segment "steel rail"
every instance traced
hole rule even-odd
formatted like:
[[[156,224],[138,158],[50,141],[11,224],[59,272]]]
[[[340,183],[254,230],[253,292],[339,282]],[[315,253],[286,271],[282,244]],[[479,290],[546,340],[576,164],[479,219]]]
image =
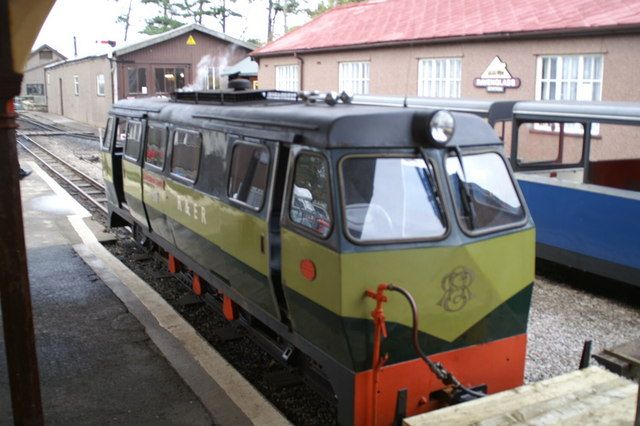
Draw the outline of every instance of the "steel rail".
[[[106,207],[106,203],[99,201],[57,170],[48,162],[28,147],[26,145],[22,140],[25,140],[38,148],[58,162],[66,167],[93,187],[99,190],[104,194],[104,186],[92,178],[71,165],[67,162],[42,146],[29,137],[18,132],[18,138],[17,142],[30,154],[43,165],[57,176],[63,180],[77,192],[97,207],[106,215],[108,211]]]
[[[99,141],[100,139],[98,136],[69,131],[62,129],[50,124],[43,123],[31,117],[23,115],[19,115],[16,121],[24,121],[29,124],[39,127],[45,131],[53,132],[57,132],[62,134],[66,136],[76,137],[94,141]]]

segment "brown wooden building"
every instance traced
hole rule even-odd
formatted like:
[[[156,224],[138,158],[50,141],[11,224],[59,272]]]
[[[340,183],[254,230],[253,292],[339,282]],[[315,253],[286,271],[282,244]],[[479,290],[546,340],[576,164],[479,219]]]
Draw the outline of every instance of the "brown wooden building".
[[[104,125],[109,108],[117,100],[135,97],[158,96],[167,96],[173,91],[187,87],[207,90],[226,88],[227,76],[223,75],[223,70],[245,58],[255,46],[197,24],[191,24],[115,50],[112,55],[93,56],[55,63],[45,68],[47,103],[50,112],[97,126]]]
[[[246,57],[255,46],[197,24],[190,24],[159,35],[144,41],[116,49],[113,56],[115,64],[116,86],[116,99],[145,96],[156,96],[167,95],[174,90],[193,85],[205,90],[218,89],[225,86],[225,82],[221,75],[222,70]]]

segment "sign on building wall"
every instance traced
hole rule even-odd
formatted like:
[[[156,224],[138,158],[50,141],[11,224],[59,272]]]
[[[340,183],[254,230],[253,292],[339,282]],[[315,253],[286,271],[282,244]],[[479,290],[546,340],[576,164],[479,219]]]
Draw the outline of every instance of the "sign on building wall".
[[[519,88],[521,83],[520,79],[512,77],[510,73],[508,72],[506,63],[500,60],[500,59],[497,55],[489,65],[481,76],[482,77],[474,79],[474,86],[480,88],[486,88],[487,92],[498,93],[504,93],[506,88]]]

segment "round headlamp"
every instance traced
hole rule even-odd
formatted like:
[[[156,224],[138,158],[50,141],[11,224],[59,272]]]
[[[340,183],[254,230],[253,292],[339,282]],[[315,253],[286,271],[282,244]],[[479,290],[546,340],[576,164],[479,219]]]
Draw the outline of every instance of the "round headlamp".
[[[442,110],[435,113],[431,118],[429,125],[429,131],[431,139],[438,144],[443,145],[449,142],[453,135],[455,128],[455,121],[453,115],[448,111]]]

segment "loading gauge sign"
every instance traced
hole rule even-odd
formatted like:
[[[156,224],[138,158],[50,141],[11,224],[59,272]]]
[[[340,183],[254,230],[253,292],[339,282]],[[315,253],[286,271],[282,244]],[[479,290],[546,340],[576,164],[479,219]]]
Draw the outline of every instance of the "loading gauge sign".
[[[474,79],[474,86],[479,88],[486,87],[487,92],[500,93],[504,93],[506,88],[519,88],[521,83],[520,79],[512,77],[510,73],[508,72],[506,63],[500,60],[500,59],[497,55],[489,65],[480,78]]]
[[[196,42],[193,36],[194,35],[189,35],[188,39],[187,40],[186,44],[190,46],[195,46],[196,44]]]

